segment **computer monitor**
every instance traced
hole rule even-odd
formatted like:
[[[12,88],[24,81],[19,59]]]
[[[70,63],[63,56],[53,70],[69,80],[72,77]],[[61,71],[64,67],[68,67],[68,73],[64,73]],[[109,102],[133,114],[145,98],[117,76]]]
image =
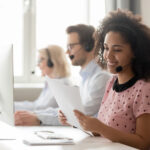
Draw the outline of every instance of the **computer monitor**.
[[[14,125],[14,112],[13,95],[13,91],[14,83],[13,85],[14,80],[13,75],[13,46],[11,45],[5,45],[1,46],[0,44],[0,121],[2,121],[11,125]]]

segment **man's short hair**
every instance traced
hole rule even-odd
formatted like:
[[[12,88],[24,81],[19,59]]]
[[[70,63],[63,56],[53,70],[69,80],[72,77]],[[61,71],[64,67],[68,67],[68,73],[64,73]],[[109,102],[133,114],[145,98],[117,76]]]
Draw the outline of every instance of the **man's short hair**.
[[[84,47],[86,51],[90,51],[92,50],[94,46],[94,42],[95,42],[93,37],[94,31],[95,33],[95,28],[93,26],[89,25],[81,24],[77,24],[79,25],[75,25],[69,26],[66,30],[67,34],[69,34],[73,32],[74,32],[78,33],[79,37],[79,41],[82,46],[84,46]]]

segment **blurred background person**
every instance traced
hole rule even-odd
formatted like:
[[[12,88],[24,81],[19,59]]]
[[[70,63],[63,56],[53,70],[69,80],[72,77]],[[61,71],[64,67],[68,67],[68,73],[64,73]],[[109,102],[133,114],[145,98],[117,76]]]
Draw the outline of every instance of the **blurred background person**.
[[[25,125],[29,126],[36,125],[60,125],[58,120],[57,113],[58,106],[56,101],[48,85],[48,81],[45,81],[45,85],[40,95],[35,101],[31,102],[32,101],[15,102],[15,111],[16,109],[15,116],[15,125],[21,125],[25,126]],[[70,74],[70,67],[67,61],[66,55],[64,51],[60,46],[55,45],[51,45],[46,48],[44,48],[39,50],[39,54],[38,65],[42,73],[42,76],[47,76],[52,79],[59,79],[59,81],[67,85],[71,84],[70,78],[69,80]]]

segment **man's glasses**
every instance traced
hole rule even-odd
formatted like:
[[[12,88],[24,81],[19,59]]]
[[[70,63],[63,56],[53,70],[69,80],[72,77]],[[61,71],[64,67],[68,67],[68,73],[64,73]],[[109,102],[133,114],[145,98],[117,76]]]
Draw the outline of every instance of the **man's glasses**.
[[[71,43],[67,45],[67,50],[70,50],[68,51],[72,50],[75,45],[80,45],[80,43]]]

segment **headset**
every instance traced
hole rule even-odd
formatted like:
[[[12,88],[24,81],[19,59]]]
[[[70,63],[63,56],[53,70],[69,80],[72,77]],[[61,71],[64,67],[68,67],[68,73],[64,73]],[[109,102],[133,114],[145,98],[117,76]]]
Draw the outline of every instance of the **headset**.
[[[92,50],[94,46],[94,39],[89,40],[91,41],[85,43],[84,46],[85,50],[88,52],[92,51]]]
[[[50,54],[48,48],[46,48],[46,52],[48,57],[47,64],[48,67],[52,68],[54,65],[52,61],[51,60]]]

